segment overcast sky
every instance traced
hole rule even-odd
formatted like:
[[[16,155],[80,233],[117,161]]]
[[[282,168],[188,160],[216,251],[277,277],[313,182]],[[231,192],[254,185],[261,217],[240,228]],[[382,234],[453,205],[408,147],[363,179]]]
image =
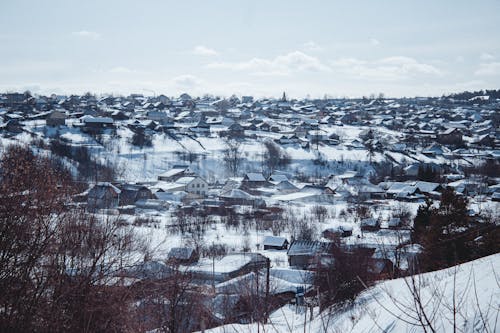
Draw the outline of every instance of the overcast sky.
[[[183,1],[33,0],[0,0],[0,91],[28,89],[36,93],[131,93],[178,95],[182,92],[198,95],[209,93],[229,96],[234,93],[239,95],[278,96],[285,90],[291,97],[359,96],[382,92],[387,96],[438,95],[466,90],[500,88],[500,0],[367,1],[257,1]]]

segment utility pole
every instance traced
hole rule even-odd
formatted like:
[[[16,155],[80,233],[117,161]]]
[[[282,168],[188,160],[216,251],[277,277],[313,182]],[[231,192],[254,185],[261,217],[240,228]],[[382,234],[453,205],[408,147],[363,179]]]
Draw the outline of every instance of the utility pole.
[[[265,312],[264,323],[267,323],[269,312],[269,301],[270,281],[270,259],[266,257],[266,286],[265,305]]]

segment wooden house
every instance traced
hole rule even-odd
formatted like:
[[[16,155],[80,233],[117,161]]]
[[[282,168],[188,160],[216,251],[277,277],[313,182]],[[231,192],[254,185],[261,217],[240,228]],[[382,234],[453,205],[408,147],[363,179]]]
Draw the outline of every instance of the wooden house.
[[[263,241],[264,250],[268,250],[272,249],[277,250],[283,250],[287,249],[289,244],[288,240],[284,237],[274,236],[266,236]]]

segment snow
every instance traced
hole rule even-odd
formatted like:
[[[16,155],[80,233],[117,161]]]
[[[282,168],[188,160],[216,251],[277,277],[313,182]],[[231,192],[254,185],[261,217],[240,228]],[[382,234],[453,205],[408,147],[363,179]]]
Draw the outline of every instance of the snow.
[[[310,312],[304,308],[287,305],[272,313],[267,324],[231,324],[204,331],[208,333],[241,333],[250,332],[289,333],[357,332],[361,333],[384,332],[412,332],[416,333],[430,331],[429,327],[423,328],[418,319],[416,307],[412,295],[412,283],[410,278],[401,278],[382,282],[365,291],[354,301],[353,305],[338,309],[327,310],[319,315],[317,306],[313,310],[313,319],[310,321]],[[423,312],[427,315],[434,330],[439,333],[454,332],[454,322],[458,332],[496,332],[500,329],[498,321],[500,293],[499,282],[500,253],[454,267],[434,272],[416,275],[415,280],[423,306]],[[454,300],[457,305],[456,310],[455,323],[453,309]]]

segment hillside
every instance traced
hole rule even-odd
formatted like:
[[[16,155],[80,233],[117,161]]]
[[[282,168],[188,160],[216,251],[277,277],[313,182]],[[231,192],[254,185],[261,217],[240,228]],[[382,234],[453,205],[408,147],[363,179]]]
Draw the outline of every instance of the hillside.
[[[212,333],[253,332],[340,332],[431,332],[454,332],[454,325],[457,332],[498,332],[498,324],[500,292],[500,278],[498,268],[500,264],[500,253],[451,268],[415,276],[414,283],[419,288],[413,288],[411,278],[401,278],[380,283],[361,294],[349,308],[326,311],[318,316],[317,308],[314,309],[314,320],[308,321],[311,314],[288,304],[271,315],[268,324],[258,326],[257,324],[243,325],[227,325],[207,331]],[[416,296],[420,297],[424,311],[416,311],[417,306],[412,295],[414,290],[418,291]],[[429,325],[424,326],[420,323],[419,316],[425,321],[424,314],[428,319]],[[453,304],[456,304],[455,322],[454,317]],[[304,325],[305,317],[307,321],[305,330]]]

